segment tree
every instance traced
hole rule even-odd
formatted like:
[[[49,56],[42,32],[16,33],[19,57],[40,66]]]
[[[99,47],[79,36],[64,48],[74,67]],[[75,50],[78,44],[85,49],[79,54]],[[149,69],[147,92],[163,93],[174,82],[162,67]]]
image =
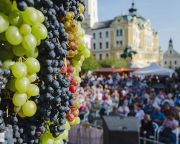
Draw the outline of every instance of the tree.
[[[100,66],[103,68],[113,68],[126,67],[127,66],[127,62],[123,59],[109,58],[110,59],[106,59],[99,61]]]
[[[85,62],[84,60],[81,70],[82,68],[82,72],[86,72],[91,70],[92,71],[96,70],[96,69],[100,68],[99,64],[93,55],[92,53],[89,58],[85,59]]]

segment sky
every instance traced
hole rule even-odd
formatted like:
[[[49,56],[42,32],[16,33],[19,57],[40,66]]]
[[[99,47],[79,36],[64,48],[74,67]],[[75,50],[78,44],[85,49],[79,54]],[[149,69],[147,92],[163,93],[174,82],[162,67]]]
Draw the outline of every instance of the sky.
[[[178,51],[180,52],[180,0],[134,0],[135,2],[135,6],[138,10],[138,14],[142,15],[145,18],[150,20],[152,24],[154,29],[159,33],[160,43],[160,45],[163,51],[167,50],[168,46],[168,42],[170,38],[171,37],[172,37],[174,44],[174,48]],[[104,21],[104,20],[108,20],[113,18],[124,13],[128,14],[128,10],[131,6],[132,0],[98,0],[98,4],[99,20]]]

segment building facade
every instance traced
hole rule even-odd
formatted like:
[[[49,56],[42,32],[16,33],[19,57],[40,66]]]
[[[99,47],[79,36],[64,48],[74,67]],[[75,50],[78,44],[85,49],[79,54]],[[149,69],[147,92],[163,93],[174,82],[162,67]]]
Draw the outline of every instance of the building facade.
[[[164,53],[163,58],[163,63],[164,67],[175,69],[180,68],[180,54],[175,50],[173,46],[173,42],[171,38],[169,41],[169,43],[168,50]]]
[[[95,4],[95,7],[92,7],[92,12],[88,11],[86,13],[85,22],[84,20],[83,26],[88,34],[92,36],[91,47],[91,49],[94,55],[97,60],[101,60],[112,57],[117,58],[119,59],[121,54],[126,47],[130,47],[134,50],[137,51],[138,54],[133,57],[133,62],[136,63],[141,64],[145,64],[154,62],[156,63],[160,63],[160,55],[159,40],[158,33],[154,31],[150,21],[146,19],[139,15],[138,16],[137,10],[134,5],[134,3],[132,3],[132,7],[129,9],[129,13],[125,15],[118,16],[111,20],[100,22],[98,21],[97,6],[97,0],[85,0],[89,2],[87,3],[91,3],[91,5]],[[91,17],[95,13],[96,17]],[[89,7],[88,5],[88,9],[89,11]]]

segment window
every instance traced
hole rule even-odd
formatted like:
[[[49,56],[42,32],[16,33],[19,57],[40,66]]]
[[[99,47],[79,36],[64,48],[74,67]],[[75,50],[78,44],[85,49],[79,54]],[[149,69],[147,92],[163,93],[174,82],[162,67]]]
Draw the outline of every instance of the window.
[[[102,54],[99,54],[99,60],[102,60]]]
[[[123,41],[122,40],[120,41],[116,41],[117,46],[123,46]]]
[[[172,51],[170,49],[170,54],[172,54]]]
[[[166,65],[167,63],[165,60],[164,64]]]
[[[175,66],[177,63],[177,61],[174,61]]]
[[[94,43],[93,46],[94,49],[96,49],[96,43]]]
[[[119,45],[119,41],[116,41],[116,44]]]
[[[109,58],[109,54],[107,52],[106,57],[107,58]]]
[[[109,48],[109,42],[106,42],[106,48]]]
[[[96,35],[97,34],[93,33],[93,39],[96,39]]]
[[[99,48],[102,49],[102,43],[100,41],[99,46]]]
[[[116,35],[118,38],[119,34],[119,30],[116,30]]]
[[[169,61],[170,65],[172,64],[171,60],[170,63]]]
[[[123,30],[122,29],[118,29],[117,31],[116,29],[116,36],[118,37],[123,36]]]
[[[103,33],[99,32],[99,38],[102,38],[102,34]]]
[[[123,45],[123,41],[122,41],[119,42],[121,47]]]
[[[123,36],[123,30],[121,28],[119,31],[120,36]]]
[[[109,32],[107,30],[106,32],[106,38],[110,37],[109,36]]]

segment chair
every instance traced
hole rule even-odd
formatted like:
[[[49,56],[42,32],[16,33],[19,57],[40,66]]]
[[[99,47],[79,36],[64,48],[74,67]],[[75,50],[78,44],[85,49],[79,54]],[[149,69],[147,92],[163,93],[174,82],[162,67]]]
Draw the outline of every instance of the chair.
[[[152,138],[155,140],[157,140],[157,132],[159,127],[157,123],[153,122],[154,134],[154,136]]]
[[[176,144],[179,144],[179,140],[180,132],[180,128],[177,128],[176,137]]]
[[[162,127],[161,125],[157,131],[157,140],[159,143],[160,139],[160,134],[164,129],[163,125]]]

